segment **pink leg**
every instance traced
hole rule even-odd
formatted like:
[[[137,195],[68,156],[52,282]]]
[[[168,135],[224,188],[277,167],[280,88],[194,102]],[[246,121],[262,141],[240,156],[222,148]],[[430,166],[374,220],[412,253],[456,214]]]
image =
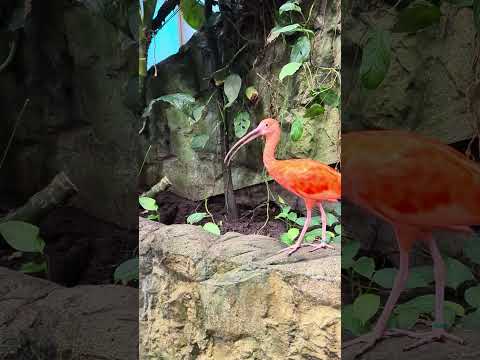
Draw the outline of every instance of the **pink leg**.
[[[318,245],[312,245],[314,244],[308,245],[314,248],[310,251],[313,251],[321,249],[330,248],[334,249],[334,247],[327,244],[326,239],[326,233],[327,219],[326,214],[322,205],[319,201],[318,205],[321,214],[322,232],[322,236],[321,243]]]
[[[288,247],[279,251],[279,253],[286,252],[287,252],[287,256],[291,255],[293,253],[298,250],[301,246],[302,241],[309,226],[311,222],[311,216],[313,204],[309,201],[305,201],[307,213],[305,223],[301,232],[294,245]]]
[[[444,293],[446,277],[445,265],[437,245],[434,239],[430,237],[429,242],[429,247],[434,265],[435,289],[435,321],[432,325],[432,331],[425,333],[417,333],[411,332],[407,335],[420,339],[411,345],[405,348],[406,351],[428,343],[444,339],[448,339],[463,344],[463,339],[447,333],[444,321]]]
[[[345,343],[342,348],[345,348],[358,343],[367,343],[355,355],[359,356],[374,346],[376,342],[386,335],[385,331],[387,323],[396,304],[400,295],[405,287],[408,278],[409,264],[408,252],[402,248],[400,240],[401,240],[404,234],[397,228],[397,237],[399,241],[400,249],[400,263],[399,270],[396,276],[393,287],[382,313],[375,326],[373,331],[371,333],[364,335]]]

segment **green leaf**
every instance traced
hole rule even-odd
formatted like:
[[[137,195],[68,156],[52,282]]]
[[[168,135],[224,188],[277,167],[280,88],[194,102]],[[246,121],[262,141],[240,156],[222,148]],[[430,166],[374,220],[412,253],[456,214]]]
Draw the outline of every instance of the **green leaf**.
[[[298,216],[295,212],[289,212],[287,216],[287,217],[290,221],[295,222],[297,220]]]
[[[359,335],[362,334],[364,329],[362,323],[359,319],[354,316],[354,313],[353,304],[349,304],[345,306],[342,306],[341,315],[341,324],[343,328],[351,332],[355,335]]]
[[[140,197],[139,199],[139,203],[143,209],[150,211],[156,211],[158,210],[158,206],[155,199],[148,197]]]
[[[305,117],[309,118],[313,118],[318,116],[324,114],[325,110],[323,106],[319,104],[315,103],[314,103],[307,109],[304,115]]]
[[[184,19],[193,29],[198,30],[201,28],[205,20],[204,13],[205,13],[204,6],[195,0],[180,0],[180,8]]]
[[[302,137],[303,133],[303,119],[300,117],[296,117],[294,121],[292,123],[290,133],[290,139],[293,141],[297,141]]]
[[[173,106],[180,111],[185,113],[189,111],[191,105],[195,103],[195,99],[191,95],[184,93],[173,93],[175,94],[170,94],[162,96],[158,98],[151,100],[148,106],[144,112],[142,116],[143,117],[151,116],[151,112],[154,104],[160,101],[166,102]]]
[[[159,215],[157,214],[148,214],[147,217],[148,220],[153,220],[151,221],[159,220]]]
[[[467,329],[474,330],[480,330],[480,309],[477,309],[477,310],[473,312],[468,314],[464,317],[462,322],[463,326]]]
[[[204,219],[207,215],[207,213],[201,212],[195,212],[197,213],[193,213],[187,217],[187,220],[186,220],[188,224],[194,224],[199,222]]]
[[[192,112],[193,118],[195,121],[196,122],[200,121],[203,115],[204,111],[206,108],[206,106],[204,105],[200,105],[196,107],[195,107]]]
[[[396,315],[396,320],[398,328],[405,329],[410,329],[415,325],[418,320],[420,313],[417,309],[409,309],[407,310],[399,311]]]
[[[284,233],[282,233],[280,237],[280,241],[289,246],[293,244],[294,242],[294,240],[290,238],[289,234],[286,232]]]
[[[463,250],[463,254],[473,262],[476,264],[480,264],[480,237],[476,236],[474,236],[474,237],[465,241]]]
[[[288,2],[286,3],[284,3],[279,9],[279,14],[281,15],[286,12],[296,11],[297,12],[301,13],[302,11],[300,7],[296,3]]]
[[[417,288],[422,287],[426,287],[430,284],[429,283],[425,278],[422,273],[416,272],[414,271],[410,271],[409,274],[407,281],[406,288],[409,289]]]
[[[302,63],[292,62],[283,66],[280,72],[279,76],[279,80],[282,81],[286,77],[294,75],[298,70],[301,67]]]
[[[376,89],[383,81],[388,71],[391,60],[391,41],[389,33],[385,31],[379,30],[370,32],[366,44],[363,49],[362,54],[362,58],[360,68],[360,75],[363,86],[367,89]]]
[[[192,139],[191,144],[191,148],[194,150],[200,150],[204,149],[209,139],[209,136],[206,134],[198,134],[200,135],[195,135]]]
[[[470,288],[466,290],[464,295],[465,299],[466,302],[471,306],[475,308],[480,308],[480,286],[476,286]]]
[[[447,273],[446,286],[450,287],[456,290],[460,285],[467,281],[474,279],[473,275],[470,269],[466,266],[457,260],[449,257],[448,256],[445,260],[446,269]]]
[[[427,265],[423,266],[415,266],[411,268],[410,267],[409,275],[410,273],[409,279],[412,278],[420,277],[424,280],[426,284],[431,284],[434,280],[434,274],[433,267],[430,265]],[[407,286],[411,286],[413,281],[412,279],[411,281],[407,281]],[[427,285],[422,285],[425,286]]]
[[[342,245],[341,256],[341,266],[343,269],[347,269],[353,266],[354,262],[353,259],[357,254],[360,248],[360,242],[355,240],[354,240]]]
[[[235,135],[238,139],[239,138],[243,137],[247,132],[250,126],[250,114],[247,112],[238,112],[234,119],[234,129]]]
[[[327,213],[326,215],[327,221],[327,225],[330,226],[331,226],[336,223],[339,222],[338,217],[331,213]]]
[[[115,283],[121,282],[125,284],[133,280],[139,280],[139,258],[137,257],[128,260],[122,263],[115,269],[114,274],[114,279]]]
[[[342,231],[341,233],[341,224],[339,224],[335,226],[334,229],[335,233],[339,235],[341,235]]]
[[[292,240],[296,239],[300,232],[298,228],[290,228],[287,233],[287,234],[291,240]]]
[[[353,268],[356,272],[367,278],[371,278],[375,270],[375,264],[373,259],[368,257],[361,257],[354,263]]]
[[[392,30],[394,32],[415,32],[439,22],[441,14],[439,7],[427,1],[420,0],[411,4],[400,12],[396,22]]]
[[[448,0],[446,1],[456,6],[457,7],[472,7],[474,3],[474,1],[472,0]]]
[[[302,63],[306,61],[309,57],[311,49],[310,39],[306,36],[302,36],[297,39],[297,40],[294,45],[291,52],[290,58],[290,62],[297,63]]]
[[[316,228],[318,229],[315,229],[306,233],[305,236],[305,241],[307,242],[311,242],[315,240],[316,238],[320,238],[321,240],[322,234],[322,229],[320,228]],[[335,234],[329,231],[326,231],[326,241],[329,242],[329,240],[335,237]]]
[[[333,88],[329,87],[322,87],[320,92],[318,95],[319,98],[322,103],[329,106],[336,107],[339,105],[340,101],[340,97],[336,91]]]
[[[229,102],[225,105],[225,109],[229,107],[234,103],[238,96],[239,92],[241,88],[242,81],[241,77],[237,74],[231,74],[225,79],[224,84],[224,92]]]
[[[248,99],[248,100],[253,101],[258,97],[258,92],[255,87],[251,86],[249,87],[247,87],[245,91],[245,94]]]
[[[311,222],[309,228],[313,226],[317,226],[321,224],[320,221],[320,217],[318,216],[314,216],[311,218]],[[304,217],[298,217],[295,221],[296,224],[300,226],[304,226],[306,218]]]
[[[353,313],[354,317],[360,320],[363,325],[375,315],[379,309],[380,305],[380,298],[378,295],[370,294],[363,294],[356,298],[353,304]]]
[[[7,221],[0,224],[0,233],[9,245],[16,250],[24,252],[33,252],[42,253],[45,245],[45,243],[39,236],[39,228],[29,223],[18,221]]]
[[[220,229],[215,223],[209,222],[205,224],[204,223],[203,228],[204,230],[211,233],[216,235],[220,235]]]
[[[300,24],[296,23],[295,24],[291,24],[286,26],[280,27],[276,27],[272,29],[271,33],[274,34],[280,34],[284,33],[288,35],[289,34],[291,34],[297,31],[301,28]]]
[[[21,265],[20,271],[26,273],[37,273],[46,272],[47,270],[47,264],[44,260],[42,263],[30,262],[25,263]]]
[[[391,289],[393,286],[394,281],[397,273],[397,270],[393,268],[384,268],[375,272],[372,279],[375,283],[387,289]]]

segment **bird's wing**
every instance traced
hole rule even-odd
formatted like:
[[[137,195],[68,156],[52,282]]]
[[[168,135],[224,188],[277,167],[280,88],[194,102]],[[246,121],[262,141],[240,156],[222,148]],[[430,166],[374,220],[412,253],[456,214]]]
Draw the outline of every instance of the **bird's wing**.
[[[278,161],[274,167],[269,170],[271,176],[281,185],[300,196],[316,200],[320,200],[328,198],[340,198],[340,174],[328,166],[316,161],[308,159],[292,159],[286,160]]]

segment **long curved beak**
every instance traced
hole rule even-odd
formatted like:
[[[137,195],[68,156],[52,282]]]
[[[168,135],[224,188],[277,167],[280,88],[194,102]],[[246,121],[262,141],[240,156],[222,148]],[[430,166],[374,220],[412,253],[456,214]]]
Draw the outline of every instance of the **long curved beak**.
[[[237,142],[233,145],[227,154],[224,160],[224,162],[228,167],[234,155],[238,152],[240,148],[255,139],[261,136],[262,136],[260,129],[257,126],[257,128],[248,133]]]

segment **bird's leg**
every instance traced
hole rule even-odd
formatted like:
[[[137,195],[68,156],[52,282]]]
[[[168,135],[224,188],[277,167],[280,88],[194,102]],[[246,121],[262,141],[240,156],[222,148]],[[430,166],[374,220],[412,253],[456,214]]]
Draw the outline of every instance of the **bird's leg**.
[[[327,219],[325,211],[320,201],[318,204],[320,211],[321,215],[322,231],[322,236],[321,243],[317,245],[318,244],[310,244],[309,246],[313,247],[314,248],[310,251],[313,251],[321,249],[330,248],[334,249],[334,247],[330,245],[327,244],[326,239],[326,233]]]
[[[409,267],[408,251],[404,249],[400,246],[400,263],[399,270],[396,276],[393,287],[382,313],[375,326],[374,330],[370,333],[361,336],[345,343],[341,348],[346,348],[359,343],[364,343],[366,344],[355,353],[355,359],[370,349],[383,337],[401,335],[405,335],[394,331],[385,331],[387,323],[396,304],[400,295],[405,287],[408,277]],[[397,230],[397,236],[400,234]]]
[[[444,294],[446,273],[445,269],[445,265],[437,245],[434,239],[430,237],[429,242],[429,246],[434,265],[435,289],[435,295],[436,299],[435,304],[435,321],[432,325],[432,331],[425,333],[408,332],[407,336],[418,338],[418,340],[404,349],[405,350],[409,350],[431,342],[448,339],[461,344],[463,343],[463,339],[447,333],[446,329],[446,325],[444,322]]]
[[[287,252],[287,256],[289,256],[300,248],[302,241],[309,226],[311,222],[311,216],[313,204],[309,201],[305,201],[307,213],[305,223],[303,228],[296,242],[292,245],[278,252],[280,253]]]

